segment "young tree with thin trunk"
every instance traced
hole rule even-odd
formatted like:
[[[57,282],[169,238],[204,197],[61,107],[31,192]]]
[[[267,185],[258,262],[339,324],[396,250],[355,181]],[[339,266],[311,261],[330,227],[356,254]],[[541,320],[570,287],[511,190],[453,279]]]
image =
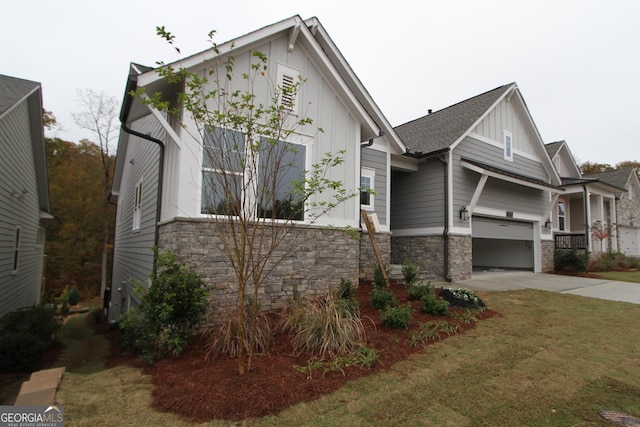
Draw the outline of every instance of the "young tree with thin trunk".
[[[313,120],[292,114],[292,103],[304,81],[300,76],[286,85],[273,85],[265,54],[253,51],[250,72],[241,76],[245,90],[230,89],[234,76],[234,57],[221,55],[211,31],[209,35],[215,53],[220,56],[209,63],[205,74],[161,64],[157,71],[171,83],[181,84],[184,90],[178,94],[177,108],[161,94],[148,95],[142,90],[135,94],[148,104],[182,120],[184,129],[189,130],[184,116],[195,125],[197,133],[191,136],[197,141],[201,141],[203,154],[202,199],[202,213],[208,214],[210,228],[221,243],[221,249],[235,276],[235,293],[237,297],[239,373],[243,374],[251,369],[259,311],[259,296],[268,275],[291,254],[305,230],[333,208],[360,193],[358,189],[346,190],[341,181],[331,179],[331,170],[343,164],[343,152],[326,154],[309,169],[305,169],[305,146],[293,143],[298,128],[311,125]],[[174,36],[162,27],[157,27],[158,34],[173,46]],[[258,87],[271,87],[266,99],[258,96]]]
[[[99,293],[103,294],[107,285],[107,275],[110,231],[109,210],[109,197],[114,164],[112,161],[111,146],[112,141],[118,136],[118,103],[116,98],[107,95],[103,92],[99,93],[89,89],[78,92],[78,101],[83,108],[83,112],[72,115],[77,125],[89,131],[94,135],[101,150],[103,195],[102,210],[102,226],[103,230],[102,241],[102,252],[100,286]]]

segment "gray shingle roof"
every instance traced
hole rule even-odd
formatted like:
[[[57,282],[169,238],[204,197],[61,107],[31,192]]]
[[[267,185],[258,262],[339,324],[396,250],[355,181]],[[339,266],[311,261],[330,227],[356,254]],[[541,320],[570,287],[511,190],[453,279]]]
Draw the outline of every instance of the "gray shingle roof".
[[[456,141],[475,124],[474,123],[515,83],[511,83],[499,87],[487,92],[393,128],[408,148],[415,152],[429,153],[445,149]]]
[[[36,88],[39,87],[39,83],[31,81],[8,76],[4,75],[0,75],[0,115],[1,115],[8,110],[19,101],[30,93]]]
[[[626,188],[627,183],[632,173],[636,173],[633,168],[623,168],[621,169],[597,173],[588,174],[582,175],[586,178],[595,178],[603,182],[613,185],[622,189]]]

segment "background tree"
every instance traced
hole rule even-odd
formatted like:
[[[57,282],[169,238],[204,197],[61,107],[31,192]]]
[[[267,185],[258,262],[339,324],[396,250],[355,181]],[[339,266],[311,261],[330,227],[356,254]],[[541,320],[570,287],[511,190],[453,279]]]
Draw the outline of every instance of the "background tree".
[[[88,141],[84,140],[77,144],[57,138],[45,138],[51,208],[51,212],[55,219],[53,223],[46,226],[47,234],[46,245],[47,261],[45,266],[46,284],[49,293],[60,294],[66,286],[75,286],[82,291],[84,295],[94,295],[100,290],[90,284],[98,284],[101,272],[102,246],[102,210],[103,204],[102,163],[103,159],[100,147]],[[114,210],[111,205],[108,212],[111,228],[113,228]],[[111,168],[114,160],[111,155],[107,160]]]
[[[580,171],[583,175],[586,174],[598,173],[603,172],[615,170],[615,168],[608,164],[602,163],[596,163],[587,161],[578,165]]]
[[[77,125],[93,133],[100,149],[102,180],[101,178],[102,188],[101,192],[102,198],[102,253],[100,283],[100,294],[104,293],[107,283],[107,277],[109,254],[109,240],[111,233],[109,217],[109,200],[114,164],[111,160],[112,153],[111,144],[118,134],[118,101],[113,97],[108,96],[103,92],[98,93],[89,89],[78,92],[78,99],[85,111],[72,115]]]
[[[341,181],[331,179],[331,170],[343,162],[342,153],[328,153],[308,170],[298,160],[305,157],[298,146],[287,142],[298,128],[311,125],[310,119],[293,115],[287,100],[294,100],[302,82],[301,78],[287,86],[273,86],[265,54],[252,52],[251,72],[242,75],[244,89],[233,90],[234,58],[229,56],[210,62],[207,76],[160,63],[159,74],[172,83],[182,83],[184,91],[178,94],[178,106],[158,93],[145,95],[143,87],[136,95],[151,106],[181,119],[183,108],[196,125],[197,133],[193,139],[201,142],[208,172],[203,173],[203,213],[210,214],[210,227],[221,243],[222,251],[236,276],[239,374],[243,374],[251,368],[259,311],[259,293],[269,273],[288,257],[307,228],[334,207],[359,193],[359,189],[346,191]],[[255,88],[259,80],[261,87],[272,87],[267,99],[258,99]],[[158,26],[157,33],[173,46],[175,36]],[[220,53],[210,32],[209,36],[215,53]]]

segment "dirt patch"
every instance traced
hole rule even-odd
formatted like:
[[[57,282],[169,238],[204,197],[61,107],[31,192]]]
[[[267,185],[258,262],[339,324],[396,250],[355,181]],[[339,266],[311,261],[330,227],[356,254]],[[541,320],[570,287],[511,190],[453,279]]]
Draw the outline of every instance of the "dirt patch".
[[[193,421],[200,422],[216,419],[241,419],[275,414],[296,403],[311,401],[336,390],[350,380],[389,369],[393,364],[423,350],[422,346],[413,349],[409,344],[409,333],[418,329],[421,325],[430,320],[440,320],[444,318],[421,313],[419,309],[420,302],[411,302],[414,309],[409,330],[394,330],[381,326],[380,313],[371,307],[369,300],[370,284],[362,283],[358,288],[356,294],[367,335],[367,346],[380,352],[380,360],[372,370],[348,367],[341,372],[314,371],[311,375],[299,371],[294,367],[307,365],[312,354],[294,354],[287,336],[280,334],[275,335],[275,346],[270,354],[255,356],[252,370],[243,376],[239,376],[237,359],[219,357],[212,361],[205,361],[203,343],[198,339],[180,357],[172,357],[143,368],[153,379],[153,404],[158,410],[178,413]],[[106,322],[97,328],[112,341],[112,351],[107,365],[126,364],[143,367],[142,363],[133,356],[124,354],[117,344],[117,332],[105,327]],[[405,288],[402,284],[391,284],[391,288],[401,304],[406,304],[408,300]],[[448,322],[459,324],[458,334],[475,327],[474,323],[468,324],[448,316]],[[475,315],[478,320],[484,320],[500,314],[490,309]],[[450,313],[461,312],[462,310],[451,308]]]

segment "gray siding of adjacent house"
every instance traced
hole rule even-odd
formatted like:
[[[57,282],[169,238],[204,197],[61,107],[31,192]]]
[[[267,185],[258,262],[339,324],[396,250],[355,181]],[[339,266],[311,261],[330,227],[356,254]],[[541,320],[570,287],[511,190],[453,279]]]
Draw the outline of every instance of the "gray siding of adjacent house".
[[[24,100],[0,118],[0,317],[13,310],[39,302],[42,276],[43,248],[36,246],[39,226],[39,204],[35,162],[31,137],[28,101]],[[15,235],[18,227],[20,231],[18,265],[17,271],[13,270]]]
[[[393,171],[392,175],[391,208],[391,230],[439,227],[444,226],[444,167],[440,161],[435,158],[430,158],[419,164],[418,171],[408,173],[400,171]]]
[[[387,208],[386,204],[387,196],[387,172],[388,168],[387,161],[388,156],[387,153],[363,147],[361,161],[363,167],[367,167],[375,170],[375,174],[374,189],[375,193],[374,202],[374,210],[378,217],[380,224],[387,224]]]
[[[514,162],[504,160],[503,150],[495,146],[478,141],[468,136],[455,149],[453,155],[453,170],[452,175],[454,192],[453,197],[453,206],[454,212],[462,206],[468,205],[472,198],[480,178],[480,174],[462,167],[461,162],[462,158],[467,158],[516,173],[549,182],[549,178],[542,164],[534,160],[514,154]],[[548,192],[507,182],[496,178],[489,178],[478,202],[478,206],[536,215],[542,215],[548,204]],[[463,225],[458,216],[454,215],[454,225]]]
[[[110,319],[114,320],[131,305],[137,305],[137,300],[132,291],[136,284],[141,282],[146,284],[153,269],[153,248],[155,244],[156,214],[156,204],[158,188],[159,156],[160,150],[156,143],[130,135],[127,150],[117,210],[117,226],[115,235],[111,308]],[[150,115],[133,124],[133,129],[161,140],[164,138],[164,132],[156,120]],[[142,200],[140,229],[133,231],[133,221],[135,197],[135,189],[142,181]]]

